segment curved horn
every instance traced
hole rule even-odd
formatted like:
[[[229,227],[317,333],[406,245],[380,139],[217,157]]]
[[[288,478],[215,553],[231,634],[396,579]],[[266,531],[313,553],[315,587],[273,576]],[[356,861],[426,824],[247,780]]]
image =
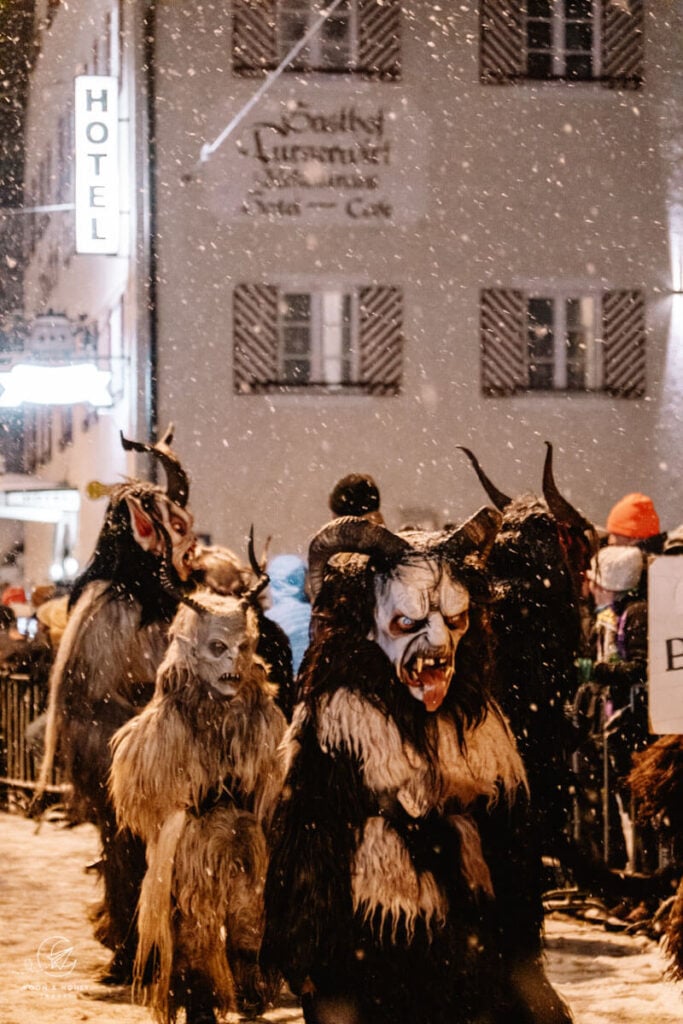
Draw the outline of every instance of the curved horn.
[[[478,461],[470,449],[459,445],[456,447],[463,451],[469,459],[478,477],[488,496],[498,510],[501,512],[510,504],[512,499],[496,488],[483,471]]]
[[[253,604],[261,592],[270,584],[270,578],[265,569],[258,561],[255,554],[254,541],[254,528],[252,523],[250,528],[248,548],[248,556],[251,567],[256,577],[255,583],[243,596],[242,600],[249,604]]]
[[[182,508],[186,507],[189,496],[189,480],[177,456],[170,447],[173,437],[173,425],[170,424],[160,441],[153,445],[141,442],[133,441],[125,438],[121,430],[120,435],[122,446],[126,451],[133,450],[143,453],[150,453],[160,460],[165,470],[167,481],[166,491],[169,498]]]
[[[569,526],[573,526],[583,530],[589,530],[592,526],[560,493],[554,480],[552,465],[553,451],[552,443],[546,441],[547,450],[544,464],[543,477],[543,494],[549,509],[556,520]]]
[[[486,560],[502,522],[502,514],[486,505],[480,509],[464,523],[453,531],[440,545],[440,549],[443,553],[452,558],[464,558],[469,554],[477,553],[482,561]]]
[[[336,519],[324,526],[311,540],[308,553],[309,573],[309,586],[314,602],[322,585],[325,567],[332,556],[341,552],[374,555],[378,555],[387,561],[398,560],[411,546],[408,541],[391,532],[387,527],[370,521],[361,517],[349,516]]]

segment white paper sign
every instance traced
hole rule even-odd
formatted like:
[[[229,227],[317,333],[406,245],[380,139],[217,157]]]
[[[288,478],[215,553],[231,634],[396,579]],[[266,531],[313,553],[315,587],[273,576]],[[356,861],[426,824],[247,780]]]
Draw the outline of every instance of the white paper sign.
[[[112,76],[78,76],[75,80],[75,195],[76,217],[76,252],[82,253],[114,254],[118,252],[119,240],[118,109],[118,80]]]
[[[657,734],[683,734],[683,556],[660,556],[651,560],[648,573],[648,649],[649,671],[648,679],[650,720],[652,731]]]

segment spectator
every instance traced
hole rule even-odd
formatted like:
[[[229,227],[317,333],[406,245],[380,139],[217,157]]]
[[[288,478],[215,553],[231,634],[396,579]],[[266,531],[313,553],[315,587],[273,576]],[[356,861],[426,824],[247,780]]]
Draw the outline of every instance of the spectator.
[[[637,546],[648,553],[660,553],[666,535],[661,531],[659,518],[651,498],[637,491],[626,495],[615,504],[608,515],[606,527],[608,545]]]
[[[329,508],[336,517],[352,515],[361,516],[373,522],[383,525],[384,519],[380,509],[380,496],[378,487],[371,475],[352,473],[345,476],[338,481],[329,497]]]
[[[643,569],[644,556],[639,547],[612,545],[600,550],[592,560],[587,576],[595,605],[593,633],[593,666],[591,679],[577,698],[578,724],[581,729],[581,706],[592,707],[593,721],[588,725],[594,744],[598,744],[597,757],[592,759],[593,789],[597,788],[603,768],[602,750],[605,739],[610,771],[608,791],[603,793],[603,806],[610,807],[609,859],[612,866],[621,867],[626,854],[632,859],[635,852],[629,848],[631,829],[620,836],[615,825],[630,818],[630,795],[625,781],[631,769],[633,753],[646,745],[648,738],[647,702],[647,602],[637,594]],[[595,717],[599,710],[600,720]]]
[[[309,630],[311,614],[311,607],[306,594],[306,566],[303,560],[296,555],[284,554],[273,558],[268,565],[267,570],[270,581],[271,605],[266,611],[266,616],[280,626],[288,636],[292,652],[292,665],[295,677],[309,641]]]

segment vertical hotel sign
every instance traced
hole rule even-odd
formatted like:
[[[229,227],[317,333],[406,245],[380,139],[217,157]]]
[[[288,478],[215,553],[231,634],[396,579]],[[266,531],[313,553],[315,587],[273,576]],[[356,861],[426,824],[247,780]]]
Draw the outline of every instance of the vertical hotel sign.
[[[76,253],[116,254],[119,246],[118,105],[118,82],[115,76],[84,76],[75,77],[75,191]]]

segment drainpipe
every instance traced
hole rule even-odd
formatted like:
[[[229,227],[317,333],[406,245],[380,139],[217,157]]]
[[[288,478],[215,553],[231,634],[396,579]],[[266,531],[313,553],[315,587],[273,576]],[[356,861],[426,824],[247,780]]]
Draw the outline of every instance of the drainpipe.
[[[146,184],[147,188],[146,259],[147,280],[146,291],[148,318],[148,361],[144,380],[145,396],[146,428],[147,437],[150,441],[157,438],[158,424],[158,303],[157,196],[156,121],[156,0],[146,0],[142,26],[143,35],[142,50],[145,102],[145,118],[147,150]],[[156,460],[151,459],[152,479],[156,479]]]

